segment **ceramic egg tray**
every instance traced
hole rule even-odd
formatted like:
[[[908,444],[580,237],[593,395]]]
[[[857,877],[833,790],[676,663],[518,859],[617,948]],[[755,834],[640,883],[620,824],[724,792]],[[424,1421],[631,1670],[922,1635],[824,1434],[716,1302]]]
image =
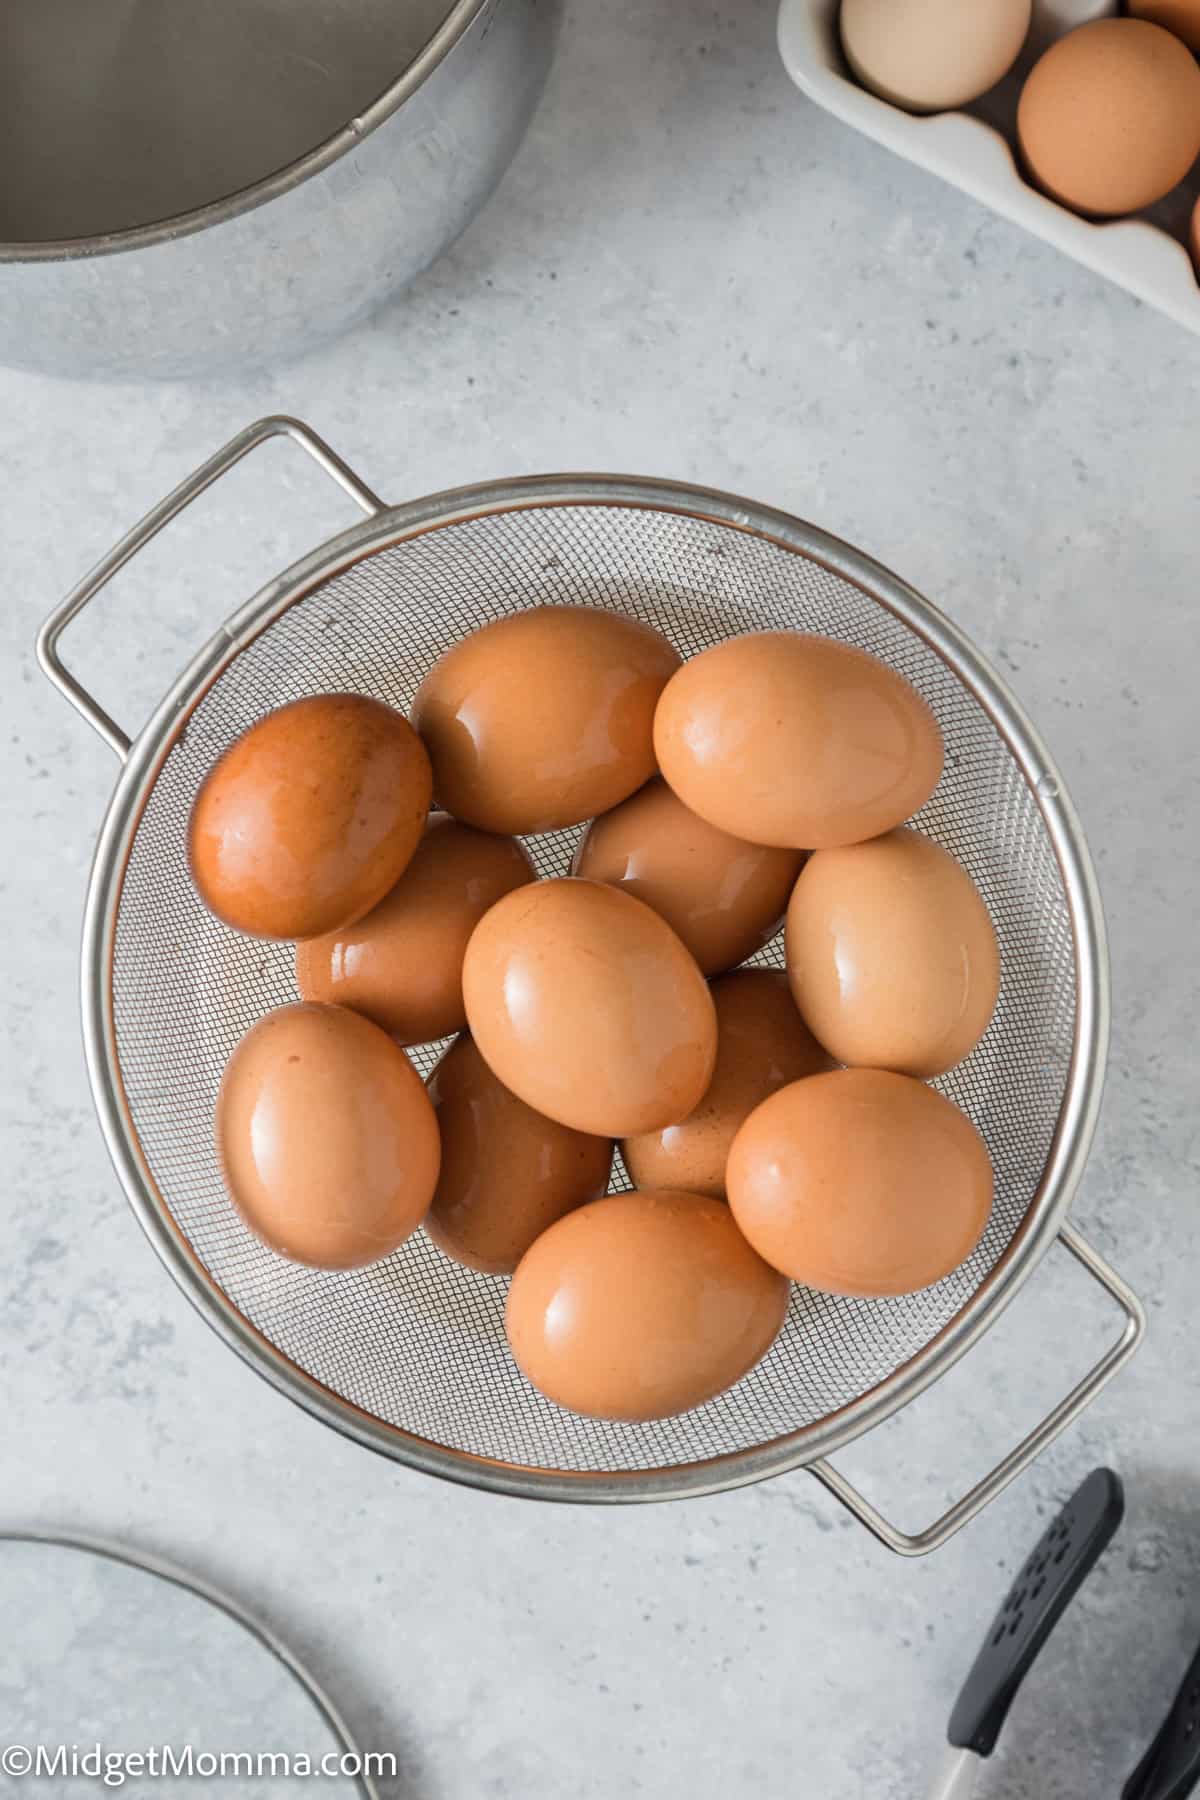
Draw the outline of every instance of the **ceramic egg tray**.
[[[1200,287],[1184,242],[1190,210],[1200,189],[1200,163],[1184,183],[1156,207],[1138,217],[1102,223],[1088,222],[1037,191],[1022,178],[1014,153],[1017,100],[1026,72],[1049,42],[1078,23],[1119,11],[1115,0],[1036,0],[1029,41],[1013,71],[994,89],[968,109],[929,116],[914,116],[869,93],[850,76],[842,54],[837,25],[839,0],[781,0],[779,42],[785,66],[798,87],[826,110],[910,161],[928,169],[1195,332],[1200,333]]]

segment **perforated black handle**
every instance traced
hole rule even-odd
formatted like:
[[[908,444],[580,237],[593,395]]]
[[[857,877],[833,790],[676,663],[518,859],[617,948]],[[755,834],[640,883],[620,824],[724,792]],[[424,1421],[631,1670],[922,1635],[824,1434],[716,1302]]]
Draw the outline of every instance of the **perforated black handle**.
[[[1122,1800],[1182,1800],[1193,1793],[1200,1781],[1200,1654],[1199,1650],[1189,1666],[1174,1703],[1153,1743],[1123,1789]]]
[[[1017,1690],[1067,1606],[1117,1530],[1124,1513],[1122,1482],[1112,1471],[1101,1467],[1088,1476],[1043,1534],[1017,1576],[996,1617],[955,1704],[948,1730],[950,1744],[985,1757],[991,1754]],[[1140,1793],[1125,1800],[1145,1800]]]

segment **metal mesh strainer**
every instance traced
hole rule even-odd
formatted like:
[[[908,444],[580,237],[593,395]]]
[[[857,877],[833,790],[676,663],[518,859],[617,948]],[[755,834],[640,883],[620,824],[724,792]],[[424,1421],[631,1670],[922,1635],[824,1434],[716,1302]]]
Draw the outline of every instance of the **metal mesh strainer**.
[[[207,1316],[267,1375],[325,1419],[404,1461],[509,1491],[581,1498],[652,1498],[727,1485],[818,1458],[914,1395],[988,1325],[1060,1229],[1093,1128],[1107,1025],[1102,934],[1089,866],[1073,817],[1043,750],[1007,694],[947,621],[882,569],[797,521],[706,492],[595,477],[522,481],[387,509],[316,438],[290,420],[252,427],[159,507],[67,601],[42,633],[43,664],[127,761],[98,848],[85,931],[84,997],[90,1068],[102,1122],[129,1195],[162,1255]],[[800,627],[863,646],[909,677],[935,711],[948,744],[945,777],[917,822],[961,859],[984,895],[1001,939],[1004,983],[995,1019],[977,1052],[940,1084],[983,1131],[997,1172],[996,1203],[985,1239],[965,1266],[926,1293],[866,1303],[795,1290],[785,1330],[766,1361],[730,1393],[673,1421],[634,1426],[583,1421],[545,1401],[520,1378],[503,1344],[504,1283],[453,1266],[419,1234],[385,1262],[360,1272],[316,1273],[281,1261],[246,1231],[226,1198],[213,1148],[212,1113],[221,1070],[239,1035],[267,1009],[295,998],[290,948],[237,937],[201,907],[186,872],[186,823],[197,787],[219,753],[255,719],[286,700],[321,690],[361,690],[405,709],[433,659],[468,629],[537,601],[614,607],[661,629],[685,656],[739,630]],[[373,516],[281,577],[240,612],[179,681],[133,747],[57,661],[60,629],[151,534],[253,445],[281,431],[303,443]],[[926,1548],[950,1533],[1077,1411],[1134,1347],[1141,1317],[1124,1286],[1072,1232],[1068,1243],[1127,1308],[1125,1334],[1089,1379],[991,1478],[918,1539],[893,1531],[822,1461],[815,1470],[897,1549]],[[539,873],[565,872],[576,832],[529,840]],[[441,1046],[414,1053],[426,1074]],[[781,963],[778,941],[757,960]]]

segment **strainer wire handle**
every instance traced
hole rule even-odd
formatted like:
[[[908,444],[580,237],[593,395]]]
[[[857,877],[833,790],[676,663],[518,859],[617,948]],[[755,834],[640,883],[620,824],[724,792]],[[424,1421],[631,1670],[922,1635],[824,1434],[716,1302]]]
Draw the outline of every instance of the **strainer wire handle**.
[[[1140,1302],[1124,1281],[1075,1228],[1065,1224],[1057,1238],[1122,1308],[1126,1320],[1120,1337],[1063,1400],[1007,1456],[928,1528],[912,1535],[898,1529],[828,1461],[819,1458],[807,1467],[848,1510],[889,1549],[904,1556],[921,1556],[939,1548],[1003,1491],[1083,1412],[1135,1351],[1145,1331],[1145,1314]]]
[[[64,629],[111,579],[175,517],[255,448],[276,437],[286,437],[301,447],[371,517],[385,510],[385,504],[325,442],[299,419],[275,414],[246,427],[156,505],[80,582],[46,620],[37,639],[37,656],[44,673],[123,761],[131,748],[131,739],[61,661],[57,644]]]

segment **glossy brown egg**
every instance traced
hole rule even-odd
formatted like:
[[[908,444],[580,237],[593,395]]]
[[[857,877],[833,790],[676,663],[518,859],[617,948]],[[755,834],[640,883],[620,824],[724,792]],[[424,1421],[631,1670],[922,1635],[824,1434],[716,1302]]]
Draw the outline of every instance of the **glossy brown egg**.
[[[733,1385],[766,1354],[782,1326],[788,1302],[788,1283],[753,1252],[734,1224],[728,1208],[712,1198],[668,1191],[616,1194],[572,1212],[540,1236],[521,1261],[511,1285],[505,1316],[509,1346],[522,1373],[546,1397],[585,1416],[631,1422],[663,1418],[694,1408]]]
[[[931,711],[910,684],[876,658],[833,640],[799,633],[765,632],[728,639],[687,662],[667,685],[656,712],[654,738],[661,773],[685,805],[720,829],[758,844],[812,849],[856,842],[893,828],[922,806],[935,789],[942,768],[942,738]]]
[[[361,1267],[389,1254],[417,1228],[431,1203],[439,1167],[439,1137],[433,1109],[422,1083],[401,1049],[371,1021],[340,1007],[298,1004],[269,1013],[241,1039],[228,1063],[220,1087],[216,1115],[217,1144],[228,1191],[247,1225],[262,1241],[285,1256],[319,1269]]]
[[[771,1265],[811,1288],[852,1296],[896,1295],[922,1289],[945,1277],[972,1253],[986,1226],[992,1202],[993,1177],[986,1147],[971,1121],[938,1091],[902,1074],[855,1069],[816,1075],[779,1090],[752,1113],[734,1139],[727,1168],[727,1196],[734,1218],[751,1244]]]
[[[781,925],[788,898],[803,859],[802,852],[752,844],[732,837],[692,813],[661,780],[655,780],[591,824],[576,852],[571,873],[617,886],[651,906],[676,932],[705,974],[716,974],[745,960],[772,937]]]
[[[624,1139],[621,1149],[630,1178],[641,1188],[667,1187],[724,1197],[727,1155],[739,1127],[761,1101],[784,1085],[831,1067],[831,1059],[811,1035],[796,1009],[785,974],[777,970],[745,969],[728,974],[710,984],[717,1015],[717,1056],[712,1080],[702,1100],[688,1118],[661,1131]]]
[[[1160,25],[1136,18],[1101,18],[1079,26],[1051,44],[1027,76],[1020,98],[1017,121],[1019,143],[1026,165],[1039,185],[1064,204],[1093,217],[1114,216],[1141,210],[1165,196],[1186,174],[1200,152],[1200,69],[1187,46]]]
[[[709,1086],[716,1050],[716,1020],[712,997],[696,965],[676,935],[649,907],[619,890],[591,881],[565,878],[538,882],[501,899],[482,919],[468,945],[462,978],[470,1032],[486,1061],[504,1085],[539,1112],[577,1130],[614,1138],[657,1128],[688,1116]]]
[[[644,783],[654,771],[652,724],[657,699],[680,658],[661,634],[633,620],[590,607],[545,606],[501,618],[462,639],[439,659],[418,689],[412,717],[430,752],[438,803],[464,822],[498,833],[529,835],[573,825],[611,808]]]
[[[999,993],[1000,961],[996,935],[984,903],[966,871],[940,846],[913,830],[901,829],[863,844],[814,853],[797,883],[788,908],[786,941],[789,973],[795,1000],[809,1027],[834,1058],[848,1065],[890,1070],[928,1078],[945,1072],[969,1054],[987,1029]]]
[[[533,867],[523,848],[513,840],[474,830],[439,812],[430,815],[419,846],[397,884],[369,914],[353,925],[297,946],[296,979],[302,999],[342,1004],[360,1011],[407,1046],[431,1041],[461,1030],[466,1020],[462,996],[462,962],[471,933],[486,910],[501,896],[535,879]]]
[[[437,1188],[424,1226],[428,1235],[451,1259],[476,1271],[491,1274],[511,1273],[534,1240],[561,1216],[604,1195],[610,1178],[613,1141],[578,1132],[539,1115],[506,1089],[492,1073],[469,1036],[463,1035],[442,1055],[427,1085],[441,1135],[442,1161]]]
[[[416,848],[430,806],[431,778],[428,757],[416,733],[401,714],[372,698],[335,693],[296,701],[265,716],[227,750],[202,783],[192,810],[187,848],[193,881],[205,905],[227,924],[253,936],[298,940],[334,930],[365,915],[396,882]]]

